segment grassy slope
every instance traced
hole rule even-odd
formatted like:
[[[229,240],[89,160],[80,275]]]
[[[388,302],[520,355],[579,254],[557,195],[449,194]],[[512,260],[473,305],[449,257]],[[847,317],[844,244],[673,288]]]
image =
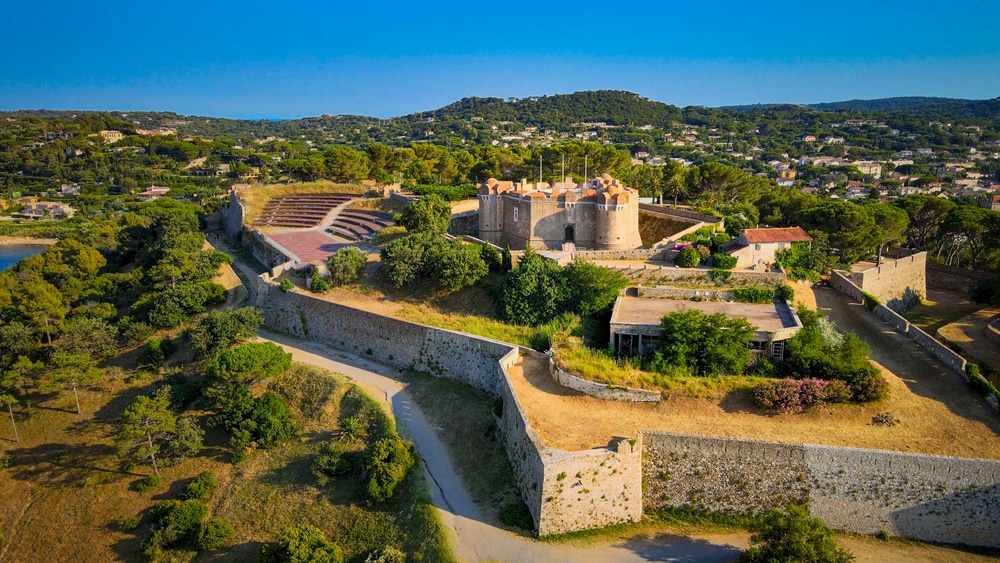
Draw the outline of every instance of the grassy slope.
[[[104,561],[109,560],[140,561],[139,544],[151,529],[146,517],[135,531],[123,530],[116,521],[145,512],[157,501],[176,498],[190,479],[202,471],[213,470],[222,485],[209,502],[212,515],[230,520],[238,532],[228,547],[201,556],[192,551],[175,551],[178,560],[252,561],[264,542],[276,540],[285,526],[307,522],[317,526],[346,550],[350,561],[363,561],[369,551],[393,543],[409,553],[411,561],[451,561],[442,529],[431,507],[418,471],[413,473],[396,497],[387,504],[370,506],[364,498],[364,484],[358,471],[342,477],[324,487],[318,487],[309,468],[314,454],[335,428],[337,419],[357,409],[358,400],[344,400],[345,395],[358,393],[346,378],[298,365],[274,387],[288,399],[303,425],[303,435],[271,451],[254,453],[248,460],[235,466],[228,463],[227,437],[212,428],[205,435],[206,450],[196,458],[162,470],[163,484],[149,492],[137,493],[133,485],[150,472],[145,465],[130,471],[123,470],[110,437],[114,423],[135,395],[149,391],[154,381],[151,375],[129,384],[120,382],[81,392],[82,416],[72,412],[72,394],[32,394],[30,416],[19,413],[20,444],[8,440],[9,425],[0,429],[0,449],[13,455],[13,466],[0,471],[0,536],[0,561]],[[203,420],[207,413],[191,412]]]

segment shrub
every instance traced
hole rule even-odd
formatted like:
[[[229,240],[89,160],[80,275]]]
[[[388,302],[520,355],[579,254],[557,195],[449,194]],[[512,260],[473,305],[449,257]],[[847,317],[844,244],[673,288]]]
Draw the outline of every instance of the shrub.
[[[365,559],[365,563],[405,563],[406,559],[406,554],[400,550],[392,546],[386,546],[384,549],[373,552]]]
[[[717,269],[712,269],[708,271],[708,278],[713,281],[718,281],[725,282],[729,280],[733,273],[727,270]]]
[[[738,262],[738,258],[724,253],[716,253],[712,255],[713,268],[728,270],[734,268]]]
[[[880,304],[879,300],[874,296],[866,292],[862,292],[862,299],[864,304],[868,309],[873,310]]]
[[[846,403],[852,399],[852,393],[851,389],[846,382],[839,380],[830,380],[825,390],[824,401],[828,403],[838,404],[839,403]]]
[[[356,247],[345,247],[339,249],[334,255],[330,257],[328,263],[331,279],[331,284],[335,286],[341,286],[355,283],[359,278],[361,272],[367,263],[367,255]]]
[[[148,341],[154,332],[152,327],[145,323],[138,321],[128,321],[121,323],[119,331],[128,346],[138,346],[140,343]]]
[[[271,342],[251,342],[224,351],[206,367],[206,376],[212,380],[220,380],[227,384],[240,384],[251,385],[256,382],[272,378],[291,369],[291,354],[286,352],[280,347]]]
[[[403,481],[415,462],[411,447],[398,436],[391,436],[377,441],[368,448],[365,458],[365,469],[369,476],[367,491],[369,497],[376,501],[385,501],[392,497],[398,485]]]
[[[681,242],[696,242],[700,237],[695,233],[688,233],[677,239]]]
[[[192,352],[195,359],[202,359],[214,356],[220,351],[224,350],[255,335],[258,328],[265,322],[263,316],[259,309],[252,307],[244,307],[237,309],[210,313],[199,322],[197,326],[190,330],[187,335],[191,343]]]
[[[984,397],[988,397],[992,395],[1000,397],[1000,394],[991,382],[981,375],[981,370],[977,364],[970,362],[966,364],[966,374],[969,385]]]
[[[136,482],[136,490],[140,492],[145,492],[150,490],[160,485],[162,481],[161,477],[157,475],[150,475]]]
[[[785,284],[778,288],[775,292],[775,299],[788,302],[793,302],[795,294],[794,290],[789,284]]]
[[[123,531],[133,531],[137,529],[141,523],[141,515],[137,514],[130,516],[124,516],[116,520],[116,526]]]
[[[730,291],[736,301],[741,302],[759,304],[765,304],[773,302],[775,298],[775,290],[768,288],[759,288],[754,287],[750,288],[737,288]]]
[[[731,318],[721,313],[708,315],[696,308],[664,315],[661,320],[661,339],[657,358],[663,362],[666,368],[674,367],[686,369],[697,376],[741,375],[751,361],[751,354],[747,347],[756,329],[746,319],[735,317]]]
[[[282,280],[279,286],[280,290],[285,293],[291,292],[295,288],[295,284],[290,280],[286,278]]]
[[[330,290],[331,286],[329,282],[321,276],[318,269],[314,267],[312,274],[310,286],[310,290],[315,293],[324,293]]]
[[[211,518],[200,526],[198,534],[198,548],[203,551],[211,550],[222,546],[228,538],[232,537],[236,533],[235,529],[231,524],[224,520],[216,518]]]
[[[705,263],[709,258],[711,254],[711,250],[708,246],[699,244],[695,248],[698,253],[699,257],[699,263]]]
[[[490,244],[481,244],[480,256],[491,272],[502,271],[503,259],[500,252],[495,247]]]
[[[335,544],[327,540],[323,532],[311,525],[301,525],[285,530],[277,543],[265,545],[257,560],[258,563],[342,563],[344,559],[341,549]]]
[[[700,255],[696,249],[692,247],[685,247],[680,250],[674,260],[675,265],[685,268],[691,268],[696,267],[699,263],[701,258]]]
[[[884,399],[887,394],[886,382],[877,369],[870,365],[866,365],[845,374],[844,380],[850,388],[852,396],[852,400],[859,402],[874,402]]]
[[[347,451],[341,443],[330,443],[325,445],[317,456],[311,468],[314,475],[316,476],[318,484],[322,486],[337,477],[348,473],[354,468],[353,457],[353,452]]]
[[[176,349],[175,345],[168,339],[163,339],[156,337],[148,338],[146,350],[142,354],[140,358],[140,362],[145,365],[156,367],[162,366],[166,360]]]
[[[759,522],[752,526],[751,548],[741,554],[739,561],[743,563],[759,563],[779,561],[796,561],[816,563],[848,563],[854,560],[853,555],[835,544],[832,533],[821,520],[809,518],[806,508],[792,505],[785,510],[775,509],[763,515]]]
[[[531,514],[526,505],[521,501],[509,503],[502,508],[499,514],[499,520],[506,525],[526,530],[534,530],[534,522]]]
[[[442,234],[447,231],[451,217],[451,205],[438,194],[429,194],[410,204],[399,214],[395,218],[396,223],[404,227],[411,233],[423,233]]]
[[[190,499],[207,500],[218,487],[219,485],[213,471],[205,471],[200,474],[186,486],[184,493],[185,498]]]
[[[824,380],[814,379],[797,380],[791,379],[783,379],[783,380],[763,382],[754,388],[753,396],[756,403],[765,409],[790,413],[800,413],[805,409],[824,400],[829,382]]]

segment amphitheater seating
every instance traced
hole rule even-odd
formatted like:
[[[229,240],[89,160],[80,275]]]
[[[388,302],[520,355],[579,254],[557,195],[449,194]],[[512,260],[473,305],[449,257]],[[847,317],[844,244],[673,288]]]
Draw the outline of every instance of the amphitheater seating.
[[[272,198],[266,205],[260,217],[255,220],[253,225],[260,226],[313,227],[319,224],[332,209],[355,198],[355,196],[344,194],[296,194]]]
[[[371,211],[353,210],[348,209],[343,211],[338,215],[329,229],[332,234],[352,240],[363,240],[368,239],[384,228],[394,225],[394,221],[386,214]]]

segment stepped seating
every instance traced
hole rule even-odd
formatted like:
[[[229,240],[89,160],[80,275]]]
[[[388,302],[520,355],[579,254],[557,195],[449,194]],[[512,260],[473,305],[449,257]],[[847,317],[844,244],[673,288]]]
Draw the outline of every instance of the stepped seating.
[[[266,205],[260,216],[253,222],[254,226],[316,227],[328,215],[331,210],[352,200],[355,196],[344,194],[295,194],[272,198]]]
[[[353,210],[344,210],[337,217],[329,229],[330,233],[352,240],[365,240],[371,238],[379,231],[395,224],[391,217],[385,214],[371,211]]]

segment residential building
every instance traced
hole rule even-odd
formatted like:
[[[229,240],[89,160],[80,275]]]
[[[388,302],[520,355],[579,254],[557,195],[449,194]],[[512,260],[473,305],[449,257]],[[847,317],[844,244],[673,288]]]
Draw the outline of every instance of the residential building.
[[[120,131],[114,130],[102,130],[97,133],[101,136],[104,143],[110,144],[118,141],[122,139],[124,135]]]
[[[812,238],[800,227],[790,227],[788,228],[769,228],[747,229],[742,230],[737,240],[723,245],[720,250],[737,258],[736,268],[768,269],[775,261],[775,253],[791,247],[793,242],[811,242]]]
[[[74,213],[74,209],[67,204],[58,202],[39,201],[33,198],[22,198],[19,202],[27,200],[20,211],[11,214],[12,217],[34,219],[49,217],[62,219],[72,217]]]

